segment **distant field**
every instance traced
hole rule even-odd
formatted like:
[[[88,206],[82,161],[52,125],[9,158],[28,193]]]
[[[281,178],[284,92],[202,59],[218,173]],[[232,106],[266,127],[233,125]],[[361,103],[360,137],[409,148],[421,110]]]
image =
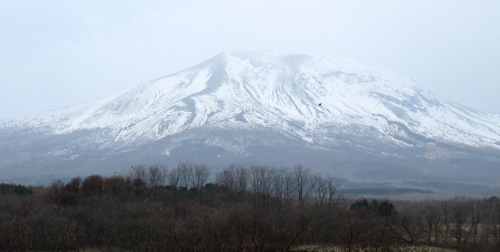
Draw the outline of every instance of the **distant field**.
[[[431,194],[434,192],[430,190],[415,189],[413,188],[402,188],[386,187],[384,188],[355,188],[343,189],[339,191],[344,195],[367,195],[376,196],[393,195],[397,195],[413,193],[422,194]]]
[[[391,183],[363,182],[355,182],[343,180],[339,189],[339,193],[348,198],[364,198],[381,197],[393,200],[413,200],[417,201],[426,200],[446,200],[461,196],[475,198],[482,198],[500,195],[500,187],[492,188],[485,186],[475,184],[471,184],[443,181],[402,181]]]
[[[456,250],[440,248],[435,247],[419,246],[401,246],[399,247],[391,247],[389,251],[398,252],[456,252]],[[337,246],[320,246],[311,245],[307,246],[302,246],[292,249],[292,251],[299,252],[344,252],[350,249]],[[364,252],[385,251],[385,248],[380,248],[377,250],[374,248],[351,248],[351,251],[356,252]]]

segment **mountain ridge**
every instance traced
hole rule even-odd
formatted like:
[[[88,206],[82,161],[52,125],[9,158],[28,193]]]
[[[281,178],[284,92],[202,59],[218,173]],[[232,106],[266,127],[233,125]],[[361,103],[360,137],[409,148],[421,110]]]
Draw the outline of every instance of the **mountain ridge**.
[[[171,159],[176,151],[190,141],[195,146],[206,146],[217,149],[215,159],[226,151],[242,158],[257,146],[267,146],[272,149],[272,138],[281,139],[280,148],[287,148],[286,143],[309,150],[321,150],[331,153],[348,153],[343,148],[351,150],[348,155],[357,156],[356,151],[382,158],[412,156],[428,160],[452,158],[463,152],[485,151],[496,160],[500,146],[500,115],[480,112],[446,100],[437,98],[414,82],[404,77],[354,61],[340,58],[332,59],[301,54],[258,53],[230,51],[220,54],[191,68],[151,81],[113,96],[92,103],[69,107],[23,118],[0,121],[0,135],[18,149],[24,150],[40,139],[50,142],[55,138],[67,139],[71,144],[60,143],[47,145],[55,161],[77,159],[90,151],[102,159],[125,153],[133,153],[143,146],[157,146],[150,151],[153,160]],[[26,151],[27,156],[13,162],[20,165],[27,160],[38,162]],[[23,144],[16,143],[16,137],[26,135]],[[0,148],[0,153],[12,153],[6,145]],[[268,139],[262,139],[258,134],[266,135]],[[215,132],[213,136],[202,132]]]
[[[230,105],[235,109],[225,106],[230,116],[241,115],[253,110],[255,104],[274,107],[276,113],[302,123],[306,129],[311,130],[314,126],[311,121],[318,123],[328,122],[324,117],[331,116],[336,118],[335,123],[342,125],[346,117],[376,117],[380,116],[386,120],[401,123],[410,128],[415,119],[416,112],[435,109],[434,113],[440,112],[443,103],[447,103],[448,114],[454,112],[476,126],[486,128],[483,135],[496,141],[484,141],[499,149],[500,138],[499,133],[500,115],[478,112],[451,102],[438,99],[409,80],[400,81],[396,89],[385,80],[376,81],[382,78],[369,71],[352,77],[345,71],[328,71],[320,74],[337,74],[343,81],[349,85],[355,77],[358,85],[377,85],[368,91],[352,86],[349,91],[341,85],[327,91],[330,98],[319,92],[322,87],[318,85],[304,86],[308,84],[317,84],[314,79],[302,80],[302,86],[294,86],[295,78],[308,78],[304,71],[300,72],[304,59],[316,63],[324,59],[303,55],[291,55],[268,57],[260,61],[254,57],[240,59],[242,53],[225,52],[191,68],[147,83],[114,96],[89,104],[75,106],[26,118],[25,124],[29,127],[49,126],[57,129],[55,133],[64,133],[80,129],[105,128],[109,127],[124,130],[132,126],[130,120],[139,123],[156,115],[145,111],[150,110],[157,114],[176,106],[181,107],[190,113],[199,115],[192,118],[194,126],[199,126],[206,122],[208,118],[200,109],[215,113],[221,100],[227,103],[229,98],[233,99]],[[231,90],[231,81],[236,85],[247,82],[249,77],[258,78],[259,68],[266,67],[266,63],[277,68],[278,73],[270,77],[278,79],[273,87],[267,87],[273,80],[265,79],[257,84],[240,86],[238,90]],[[401,107],[411,108],[403,114],[404,120],[395,115]],[[212,108],[194,105],[198,98],[198,103],[211,102]],[[455,121],[446,126],[459,125],[457,118],[449,116],[445,119]],[[291,75],[282,71],[290,71],[290,67],[294,71],[298,71],[303,76]],[[184,113],[176,112],[175,117],[190,117]],[[431,134],[441,131],[440,127],[433,126]],[[242,90],[246,93],[244,99],[236,98]],[[224,97],[224,90],[234,97]],[[388,85],[394,91],[387,95]],[[171,133],[176,133],[175,126],[171,126]],[[159,132],[157,139],[166,135]],[[357,97],[355,93],[368,92]],[[426,121],[425,125],[432,125],[431,121]],[[283,60],[283,65],[275,64]],[[418,120],[427,120],[424,116]],[[450,140],[442,133],[444,139]],[[310,92],[306,89],[317,89]],[[315,106],[321,102],[323,106]],[[273,111],[265,111],[272,115]],[[439,137],[437,134],[428,136]],[[236,103],[243,104],[243,108]]]

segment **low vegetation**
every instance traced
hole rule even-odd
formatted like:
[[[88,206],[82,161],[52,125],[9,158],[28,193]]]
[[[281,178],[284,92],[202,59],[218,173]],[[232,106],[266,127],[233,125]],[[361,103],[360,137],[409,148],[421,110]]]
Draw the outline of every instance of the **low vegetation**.
[[[205,165],[182,163],[170,170],[159,166],[135,166],[127,176],[103,177],[96,174],[85,178],[74,178],[69,181],[54,181],[49,187],[27,187],[19,185],[0,185],[0,250],[5,251],[430,251],[500,251],[500,199],[493,197],[485,199],[457,198],[452,200],[417,202],[406,202],[368,199],[350,200],[339,196],[336,182],[332,177],[315,173],[299,164],[291,169],[275,169],[259,166],[244,167],[231,165],[213,175],[215,180],[209,183],[210,171]]]
[[[343,189],[342,188],[341,193],[345,195],[368,195],[375,196],[394,195],[398,195],[410,193],[430,194],[434,193],[430,190],[428,190],[409,188],[405,188],[383,187],[374,187],[372,188],[351,188]]]
[[[453,249],[448,249],[435,247],[423,246],[394,246],[389,250],[395,252],[457,252]],[[342,252],[347,250],[341,247],[335,246],[329,246],[307,245],[299,246],[291,250],[297,252]],[[361,252],[365,252],[386,251],[384,250],[368,247],[353,247],[351,251]]]

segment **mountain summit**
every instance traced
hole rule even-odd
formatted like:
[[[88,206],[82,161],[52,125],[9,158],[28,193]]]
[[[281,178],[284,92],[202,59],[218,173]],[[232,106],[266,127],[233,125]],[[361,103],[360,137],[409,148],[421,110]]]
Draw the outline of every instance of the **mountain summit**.
[[[444,176],[448,168],[466,171],[475,163],[489,171],[499,164],[500,142],[500,115],[479,112],[452,102],[437,98],[409,79],[366,64],[341,58],[331,59],[300,54],[225,52],[186,70],[147,83],[117,95],[92,103],[48,112],[38,115],[0,122],[0,136],[4,143],[0,147],[0,170],[12,178],[31,176],[36,171],[42,171],[47,175],[81,173],[118,166],[125,168],[138,163],[193,161],[218,166],[233,163],[285,166],[298,162],[325,170],[332,170],[342,175],[358,177],[367,172],[394,171],[402,177],[409,174],[421,176]]]

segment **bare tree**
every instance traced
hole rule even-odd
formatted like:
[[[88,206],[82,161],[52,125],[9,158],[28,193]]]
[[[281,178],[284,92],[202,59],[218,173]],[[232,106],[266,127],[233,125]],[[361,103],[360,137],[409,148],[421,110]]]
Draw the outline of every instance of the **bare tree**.
[[[216,182],[220,185],[224,187],[228,190],[233,192],[236,191],[236,178],[234,166],[231,165],[216,174]]]
[[[131,169],[130,176],[132,180],[139,179],[146,181],[146,175],[147,173],[146,166],[142,165],[137,165],[139,166],[132,166]]]
[[[498,198],[496,197],[492,197],[491,196],[490,201],[492,201],[491,217],[491,221],[489,227],[488,233],[490,233],[493,239],[493,242],[498,252],[499,250],[500,252],[500,202]]]
[[[337,187],[335,179],[329,174],[326,176],[320,173],[315,175],[311,178],[310,187],[313,190],[316,204],[317,206],[321,206],[327,202],[330,208],[337,204],[339,200],[340,195],[337,195]]]
[[[439,237],[440,231],[439,226],[441,222],[441,214],[438,207],[435,203],[431,203],[430,205],[425,208],[422,214],[423,215],[424,223],[426,224],[426,228],[423,229],[425,234],[427,235],[427,238],[430,245],[432,245],[434,239],[434,245],[437,245],[439,241]]]
[[[300,207],[304,206],[306,201],[312,190],[314,185],[311,180],[311,169],[309,168],[305,168],[301,165],[295,165],[294,168],[293,172],[295,183],[295,191],[296,189],[299,205]]]
[[[472,231],[472,229],[466,229],[465,226],[467,223],[469,218],[470,206],[468,202],[463,198],[456,198],[452,203],[451,213],[452,213],[451,217],[451,221],[454,226],[454,237],[456,241],[457,248],[460,250],[464,248],[468,240],[469,235]]]
[[[206,165],[202,164],[196,164],[193,169],[192,171],[191,182],[192,186],[198,190],[200,190],[207,181],[209,176],[209,170]]]
[[[316,206],[322,206],[329,191],[328,183],[328,179],[323,178],[321,175],[315,175],[313,178],[314,187],[313,187],[315,195],[315,200]]]
[[[479,251],[483,250],[481,246],[485,243],[480,241],[481,240],[487,239],[488,236],[483,235],[481,238],[480,234],[480,230],[483,223],[489,216],[488,208],[487,203],[483,200],[479,200],[475,199],[473,200],[469,200],[470,222],[470,227],[469,229],[472,233],[472,244],[470,250],[475,251]]]
[[[284,179],[286,171],[282,169],[278,170],[274,169],[272,173],[271,183],[272,189],[271,187],[272,193],[275,199],[276,199],[281,203],[283,204],[284,192],[285,187],[285,183]]]
[[[149,166],[147,170],[146,181],[149,187],[151,188],[155,187],[164,186],[166,178],[167,172],[167,171],[166,167],[164,167],[157,165],[152,165],[154,166]]]
[[[216,174],[216,179],[217,183],[224,187],[226,190],[227,195],[230,199],[235,200],[235,196],[239,196],[240,201],[244,201],[244,196],[247,189],[248,181],[248,172],[246,168],[242,166],[237,166],[232,164]]]
[[[177,167],[171,170],[167,173],[167,178],[170,186],[175,190],[176,190],[179,185],[180,180],[181,176],[181,171],[178,165]]]
[[[137,180],[141,180],[145,183],[144,187],[150,188],[164,185],[167,174],[166,166],[154,165],[147,167],[143,165],[136,166],[131,167],[130,177],[132,181]]]
[[[79,190],[81,185],[82,179],[80,177],[76,177],[74,178],[64,186],[64,189],[70,192],[77,193]]]
[[[285,207],[289,208],[290,207],[293,205],[293,193],[295,186],[294,176],[293,175],[291,171],[287,171],[289,172],[284,172],[283,183],[284,181],[284,189]]]
[[[236,186],[236,188],[241,197],[242,196],[243,196],[248,186],[248,171],[245,167],[241,166],[232,166],[234,170]]]
[[[104,178],[104,185],[105,191],[115,193],[113,194],[117,195],[125,191],[130,188],[126,178],[122,176],[116,176],[115,174],[115,176]]]
[[[225,190],[227,196],[230,200],[234,200],[234,195],[236,194],[237,190],[237,183],[236,170],[235,166],[231,165],[230,165],[218,173],[216,175],[216,180],[218,184],[222,186]]]
[[[103,177],[99,175],[92,175],[83,180],[81,188],[82,191],[85,196],[96,195],[100,195],[103,193],[104,189]]]
[[[395,240],[403,242],[408,245],[412,245],[418,240],[422,233],[419,227],[419,216],[409,210],[407,213],[401,214],[394,218],[393,236]]]
[[[252,183],[252,188],[254,195],[254,206],[256,207],[260,205],[263,209],[267,209],[267,197],[269,196],[271,189],[271,170],[266,167],[262,166],[252,166],[250,169],[251,173]]]
[[[443,224],[445,228],[444,233],[444,240],[446,244],[448,244],[449,236],[451,221],[451,208],[449,202],[445,201],[446,202],[442,202],[441,206],[442,218]]]
[[[193,165],[189,163],[186,163],[182,162],[176,167],[179,169],[180,181],[185,188],[188,189],[191,187],[191,184],[193,172]]]

